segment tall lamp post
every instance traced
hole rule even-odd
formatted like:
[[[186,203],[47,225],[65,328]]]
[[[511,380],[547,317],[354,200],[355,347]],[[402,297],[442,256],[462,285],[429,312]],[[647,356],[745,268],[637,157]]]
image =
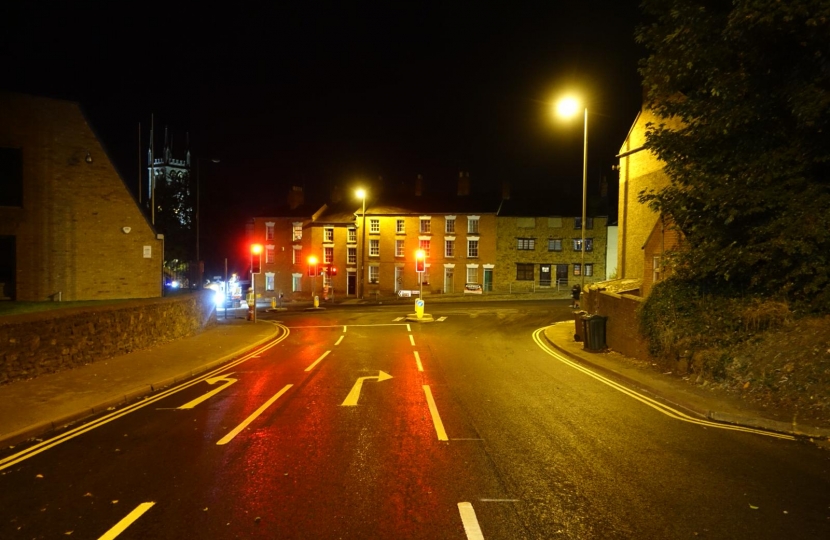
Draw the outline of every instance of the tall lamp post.
[[[582,197],[581,238],[581,263],[580,267],[581,283],[581,290],[584,289],[585,275],[585,246],[586,214],[587,188],[587,160],[588,138],[588,110],[587,106],[582,107],[579,101],[573,97],[566,97],[557,102],[556,109],[558,115],[564,118],[574,117],[578,112],[580,108],[584,108],[584,131],[583,154],[583,174]]]
[[[196,221],[196,261],[198,269],[198,283],[197,288],[201,290],[203,282],[203,269],[200,254],[200,165],[202,158],[197,156],[196,195],[196,211],[195,215]],[[213,163],[220,163],[220,159],[210,159],[209,161]]]
[[[358,270],[360,275],[359,286],[359,296],[361,300],[364,298],[365,291],[364,276],[365,269],[364,265],[365,253],[365,233],[366,235],[365,227],[366,223],[365,219],[366,209],[366,192],[363,188],[356,190],[356,196],[362,200],[362,214],[361,237],[361,246],[359,264],[359,268]]]

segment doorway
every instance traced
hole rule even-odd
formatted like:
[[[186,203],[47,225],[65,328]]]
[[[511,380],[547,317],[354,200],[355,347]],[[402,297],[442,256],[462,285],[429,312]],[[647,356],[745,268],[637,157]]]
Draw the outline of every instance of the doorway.
[[[568,279],[568,264],[556,264],[556,280],[557,286],[563,285],[567,285]]]
[[[539,283],[540,287],[551,287],[552,269],[552,264],[540,264],[540,272]]]
[[[444,293],[452,293],[454,289],[454,268],[445,268],[444,279],[444,290],[443,288]]]
[[[347,275],[347,295],[351,296],[356,295],[356,273],[352,272]]]
[[[484,275],[483,292],[492,292],[493,282],[493,270],[490,268],[484,268]]]
[[[395,267],[395,271],[394,292],[396,293],[402,289],[403,273],[404,267]]]

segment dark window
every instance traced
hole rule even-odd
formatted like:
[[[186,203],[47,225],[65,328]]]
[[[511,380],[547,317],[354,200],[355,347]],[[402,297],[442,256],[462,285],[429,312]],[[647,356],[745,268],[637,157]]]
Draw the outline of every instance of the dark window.
[[[0,206],[23,207],[23,202],[22,155],[21,149],[11,148],[0,148],[0,187]]]
[[[534,263],[517,263],[517,275],[516,279],[519,281],[533,281],[534,277]]]
[[[562,251],[562,239],[549,239],[548,242],[548,251]]]
[[[586,217],[586,221],[585,228],[588,229],[593,229],[593,217]],[[574,219],[574,229],[581,229],[581,222],[582,218],[581,217],[577,217],[575,218]]]
[[[535,249],[535,239],[529,238],[517,238],[517,249],[520,250],[531,250],[531,251]]]

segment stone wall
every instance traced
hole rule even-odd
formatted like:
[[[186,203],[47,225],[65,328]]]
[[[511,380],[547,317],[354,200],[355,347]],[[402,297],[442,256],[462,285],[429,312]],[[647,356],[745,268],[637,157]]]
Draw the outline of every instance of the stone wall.
[[[199,333],[216,322],[212,290],[199,293],[153,299],[131,300],[99,306],[60,309],[53,311],[0,317],[0,383],[29,378],[73,368]]]

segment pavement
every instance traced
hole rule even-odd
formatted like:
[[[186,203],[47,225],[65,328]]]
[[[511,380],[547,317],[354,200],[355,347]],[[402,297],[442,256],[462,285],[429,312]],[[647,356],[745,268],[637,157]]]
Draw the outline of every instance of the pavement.
[[[46,436],[52,431],[115,407],[136,400],[225,363],[276,337],[279,329],[268,321],[250,322],[244,319],[245,310],[228,310],[228,319],[223,318],[221,310],[216,324],[200,334],[73,369],[0,386],[0,447],[13,445],[31,438]],[[581,342],[574,342],[574,321],[567,321],[547,327],[543,335],[553,347],[567,356],[633,389],[696,416],[717,421],[825,440],[830,438],[830,430],[798,424],[778,418],[770,411],[755,409],[744,402],[719,395],[675,377],[660,374],[639,362],[612,352],[595,353],[584,350]],[[295,305],[290,309],[304,309],[303,305]],[[265,311],[265,305],[260,304],[260,312]]]

